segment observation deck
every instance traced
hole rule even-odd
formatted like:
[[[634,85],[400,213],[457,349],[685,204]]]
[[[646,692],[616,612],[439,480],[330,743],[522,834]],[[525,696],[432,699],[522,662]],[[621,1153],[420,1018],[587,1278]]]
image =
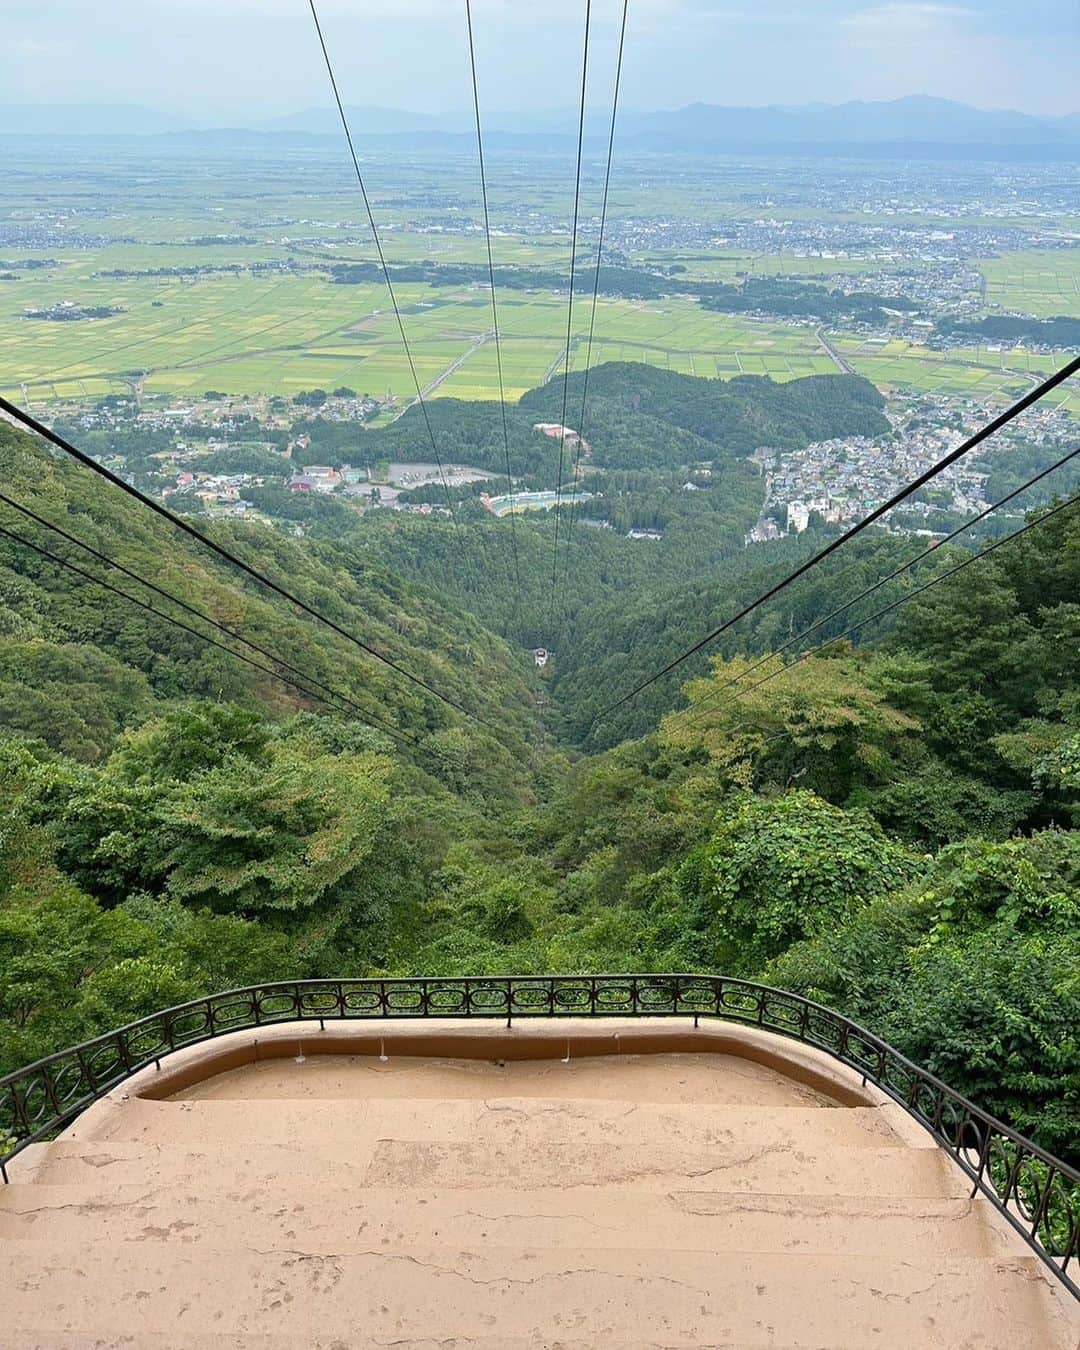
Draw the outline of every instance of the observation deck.
[[[931,1350],[1077,1350],[1080,1322],[1073,1296],[934,1138],[898,1102],[825,1051],[758,1028],[688,1018],[555,1018],[504,1025],[435,1018],[377,1024],[288,1022],[230,1032],[168,1054],[110,1089],[51,1142],[31,1143],[10,1160],[0,1202],[4,1289],[0,1350],[196,1350],[353,1350],[357,1347],[710,1347],[714,1350]]]

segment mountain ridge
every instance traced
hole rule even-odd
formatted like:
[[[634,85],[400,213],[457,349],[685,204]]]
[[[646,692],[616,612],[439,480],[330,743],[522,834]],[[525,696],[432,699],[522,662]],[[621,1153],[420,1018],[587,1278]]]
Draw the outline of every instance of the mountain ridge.
[[[984,110],[952,100],[924,95],[911,95],[891,100],[751,106],[692,103],[676,109],[624,112],[620,119],[619,136],[625,146],[646,149],[718,149],[724,147],[846,144],[876,146],[895,144],[996,145],[1080,147],[1080,113],[1049,117],[1010,110]],[[329,107],[311,107],[238,126],[211,124],[134,105],[12,104],[0,106],[0,135],[165,135],[236,134],[330,136],[339,134],[337,112]],[[463,112],[432,114],[374,106],[359,106],[346,108],[353,134],[366,137],[423,140],[469,139],[473,133]],[[574,119],[565,112],[536,113],[509,110],[488,114],[488,137],[511,142],[546,142],[574,136]],[[599,140],[605,135],[607,110],[594,109],[587,116],[587,137]]]

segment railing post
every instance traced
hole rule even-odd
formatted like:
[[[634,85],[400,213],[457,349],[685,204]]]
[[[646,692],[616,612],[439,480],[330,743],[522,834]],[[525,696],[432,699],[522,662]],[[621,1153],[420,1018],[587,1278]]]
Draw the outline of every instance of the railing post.
[[[76,1057],[79,1064],[82,1077],[92,1093],[96,1092],[97,1085],[95,1077],[86,1060],[83,1052],[80,1048],[76,1053]]]
[[[45,1090],[46,1094],[55,1114],[58,1116],[62,1113],[51,1074],[48,1070],[44,1070],[41,1077]]]
[[[978,1162],[973,1183],[973,1188],[970,1198],[974,1199],[980,1190],[984,1171],[988,1160],[991,1137],[991,1131],[986,1128],[982,1128]]]
[[[1048,1167],[1046,1178],[1038,1204],[1035,1209],[1030,1230],[1033,1241],[1038,1242],[1038,1231],[1048,1212],[1050,1198],[1055,1172],[1052,1167]]]

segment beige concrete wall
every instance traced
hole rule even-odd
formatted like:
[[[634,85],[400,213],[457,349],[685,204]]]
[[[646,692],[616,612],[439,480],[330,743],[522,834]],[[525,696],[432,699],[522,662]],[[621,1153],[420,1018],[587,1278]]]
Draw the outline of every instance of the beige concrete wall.
[[[820,1093],[839,1106],[885,1106],[890,1099],[824,1052],[769,1032],[703,1018],[696,1028],[692,1018],[594,1020],[567,1018],[522,1021],[508,1028],[494,1020],[471,1022],[436,1018],[391,1020],[369,1023],[328,1021],[322,1030],[317,1022],[296,1022],[234,1032],[162,1057],[160,1070],[150,1066],[90,1107],[61,1138],[81,1136],[132,1096],[160,1100],[214,1076],[264,1060],[323,1055],[387,1056],[490,1060],[534,1060],[626,1055],[685,1053],[734,1056],[766,1067]],[[910,1122],[911,1143],[929,1138],[914,1122]]]

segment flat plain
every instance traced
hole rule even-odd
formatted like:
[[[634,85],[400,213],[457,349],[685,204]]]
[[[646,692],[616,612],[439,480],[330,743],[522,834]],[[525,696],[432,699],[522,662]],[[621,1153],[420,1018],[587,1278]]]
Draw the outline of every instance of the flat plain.
[[[332,142],[312,153],[165,152],[148,142],[107,147],[95,168],[62,147],[19,147],[17,186],[0,187],[0,260],[11,279],[0,281],[0,390],[37,405],[130,390],[188,400],[213,389],[232,395],[293,395],[305,389],[346,386],[404,406],[415,394],[414,373],[426,395],[478,399],[498,397],[499,383],[489,290],[478,280],[437,285],[400,278],[395,285],[413,361],[411,367],[383,284],[335,285],[328,270],[336,263],[375,258],[356,200]],[[711,282],[770,275],[859,286],[933,278],[942,260],[916,246],[900,257],[906,232],[962,222],[976,246],[985,235],[987,256],[975,258],[988,312],[1080,315],[1080,246],[1063,226],[1057,247],[1002,249],[1017,223],[988,222],[941,197],[941,222],[895,211],[885,231],[860,171],[834,169],[831,196],[808,166],[732,165],[668,173],[654,165],[626,167],[612,188],[607,256]],[[631,360],[699,376],[767,375],[778,381],[850,367],[887,390],[925,391],[998,401],[1014,397],[1061,361],[1061,355],[993,345],[937,350],[920,340],[707,311],[689,297],[640,300],[599,297],[590,342],[591,274],[579,264],[569,365]],[[495,262],[540,269],[559,283],[530,290],[498,288],[503,390],[512,400],[561,369],[566,351],[569,256],[567,163],[543,161],[523,189],[520,175],[496,157],[491,170]],[[387,256],[391,261],[482,264],[486,258],[472,161],[418,157],[374,157],[368,167]],[[118,309],[115,316],[62,322],[25,316],[61,303]],[[582,236],[586,257],[596,237],[599,164],[586,174]],[[782,215],[755,215],[755,202],[784,196]],[[1056,401],[1080,413],[1080,394],[1066,390]],[[26,261],[44,258],[55,265],[27,270]]]

